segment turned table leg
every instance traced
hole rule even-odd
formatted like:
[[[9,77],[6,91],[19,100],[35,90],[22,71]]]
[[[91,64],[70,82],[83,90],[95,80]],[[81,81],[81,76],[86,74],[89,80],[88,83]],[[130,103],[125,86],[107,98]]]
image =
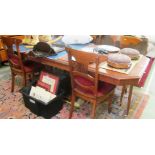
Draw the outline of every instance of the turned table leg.
[[[128,100],[127,111],[127,115],[128,115],[130,107],[132,95],[133,85],[130,85],[129,92]]]
[[[125,93],[127,88],[125,84],[122,89],[120,101],[120,107],[122,105],[122,101],[124,94]]]

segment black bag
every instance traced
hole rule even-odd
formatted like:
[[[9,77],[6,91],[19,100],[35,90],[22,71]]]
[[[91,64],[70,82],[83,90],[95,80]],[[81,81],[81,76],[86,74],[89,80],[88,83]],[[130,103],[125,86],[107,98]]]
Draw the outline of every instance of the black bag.
[[[33,51],[31,53],[33,56],[38,57],[46,57],[54,55],[56,55],[56,53],[52,47],[51,49],[51,47],[48,43],[44,42],[38,42],[35,46],[34,44]]]

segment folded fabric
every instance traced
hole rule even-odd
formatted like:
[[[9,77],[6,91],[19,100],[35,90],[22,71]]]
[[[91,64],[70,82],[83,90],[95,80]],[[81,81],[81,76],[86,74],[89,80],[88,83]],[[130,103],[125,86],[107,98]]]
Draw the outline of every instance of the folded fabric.
[[[89,43],[94,39],[89,35],[84,35],[86,36],[80,35],[65,35],[62,39],[62,41],[66,44],[84,44]]]

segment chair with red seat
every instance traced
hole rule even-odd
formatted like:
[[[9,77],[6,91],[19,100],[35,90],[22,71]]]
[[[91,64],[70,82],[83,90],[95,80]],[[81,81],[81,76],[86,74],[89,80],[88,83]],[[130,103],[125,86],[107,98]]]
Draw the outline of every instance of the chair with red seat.
[[[22,42],[22,40],[14,38],[6,37],[2,37],[2,39],[5,49],[7,52],[9,64],[11,69],[12,81],[11,92],[15,91],[14,90],[14,86],[15,76],[18,75],[22,76],[23,78],[23,86],[26,86],[27,79],[31,79],[33,75],[33,71],[34,67],[32,63],[31,65],[31,62],[26,62],[24,63],[22,59],[22,56],[21,55],[19,46]]]
[[[91,114],[91,118],[95,118],[97,104],[107,99],[109,99],[108,111],[110,112],[111,110],[112,97],[114,93],[114,90],[115,86],[104,82],[98,82],[99,80],[99,69],[98,71],[99,63],[99,57],[98,55],[94,53],[90,53],[76,50],[66,47],[66,51],[68,52],[68,57],[69,61],[70,71],[72,86],[72,90],[71,107],[70,111],[69,118],[71,118],[73,113],[74,108],[74,104],[76,97],[79,97],[87,101],[93,105]],[[92,64],[96,63],[95,68],[89,66]]]

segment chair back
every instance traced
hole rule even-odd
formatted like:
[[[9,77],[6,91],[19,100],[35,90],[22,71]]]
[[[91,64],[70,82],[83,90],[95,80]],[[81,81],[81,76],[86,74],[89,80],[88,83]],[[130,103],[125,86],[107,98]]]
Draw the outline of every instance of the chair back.
[[[66,47],[66,51],[68,52],[68,58],[69,62],[71,79],[72,85],[72,91],[79,93],[84,96],[90,97],[91,98],[95,98],[97,97],[98,83],[98,71],[99,61],[99,57],[97,54],[93,53],[85,52]],[[90,64],[93,64],[91,63],[96,63],[95,68],[90,68]],[[93,95],[90,95],[91,94]]]
[[[14,38],[6,37],[2,37],[2,42],[3,40],[4,47],[7,52],[9,63],[12,71],[19,72],[24,72],[24,69],[21,55],[19,46],[22,42],[22,40]]]

